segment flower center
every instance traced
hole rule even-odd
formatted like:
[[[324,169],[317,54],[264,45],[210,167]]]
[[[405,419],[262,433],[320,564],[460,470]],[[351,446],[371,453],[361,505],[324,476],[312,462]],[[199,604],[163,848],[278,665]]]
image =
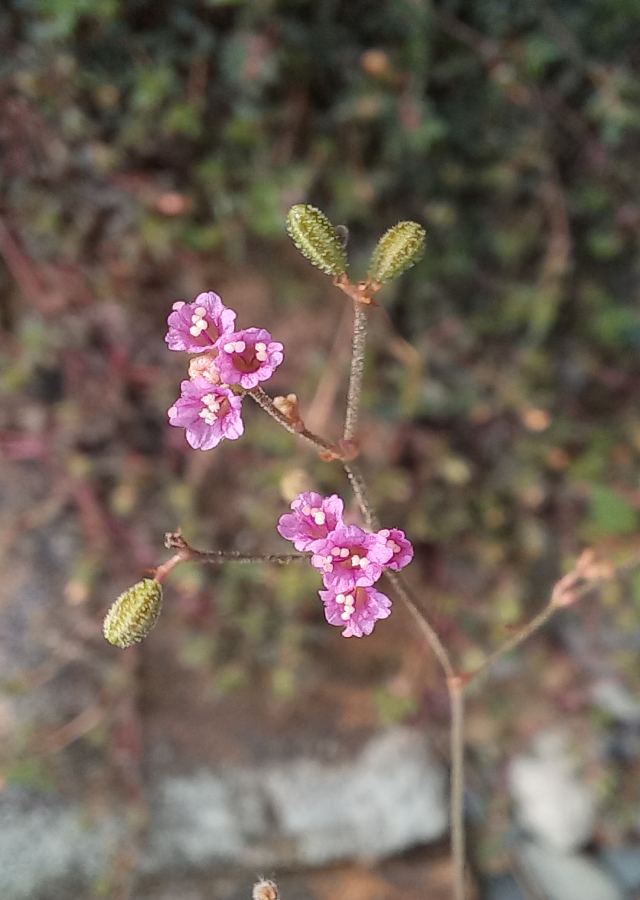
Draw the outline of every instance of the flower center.
[[[199,413],[199,417],[203,419],[207,425],[213,425],[219,419],[225,416],[229,409],[229,400],[225,397],[218,397],[212,393],[203,396],[201,400],[203,407]]]
[[[193,310],[191,318],[191,325],[189,329],[190,334],[197,340],[204,345],[210,342],[214,342],[219,338],[220,334],[219,330],[214,322],[210,322],[207,318],[207,311],[205,307],[199,306]]]
[[[232,356],[233,362],[236,369],[242,373],[254,373],[268,360],[267,349],[267,345],[263,342],[259,342],[254,345],[248,344],[243,340],[234,341],[230,342],[224,345],[224,351]]]
[[[324,559],[323,567],[325,571],[332,572],[337,564],[343,569],[349,570],[366,569],[370,562],[363,547],[333,547],[328,555]]]
[[[313,508],[307,505],[301,509],[302,514],[312,520],[313,524],[309,523],[309,528],[311,533],[321,537],[327,533],[326,522],[326,516],[324,512],[321,508]]]
[[[364,592],[362,588],[357,588],[350,592],[337,594],[335,599],[337,604],[344,607],[340,617],[345,621],[349,620],[354,613],[358,605],[362,606],[362,596]]]

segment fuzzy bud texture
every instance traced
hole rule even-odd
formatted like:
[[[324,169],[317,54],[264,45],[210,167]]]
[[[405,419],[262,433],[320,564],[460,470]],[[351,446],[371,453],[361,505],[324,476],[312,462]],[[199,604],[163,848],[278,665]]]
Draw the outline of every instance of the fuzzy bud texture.
[[[145,579],[131,587],[120,595],[108,610],[103,623],[103,634],[107,641],[115,646],[125,648],[144,639],[156,623],[161,611],[162,603],[162,589],[160,584],[152,579]]]
[[[414,265],[420,258],[424,250],[426,230],[416,222],[405,221],[397,224],[386,232],[379,241],[372,255],[369,270],[370,278],[374,281],[382,284],[398,276],[407,269]]]
[[[287,230],[295,245],[310,262],[326,274],[337,276],[345,274],[347,266],[347,261],[344,244],[334,227],[324,214],[315,207],[299,203],[291,208],[287,216]]]
[[[296,549],[312,551],[311,564],[321,573],[326,590],[318,592],[325,608],[325,616],[330,624],[341,626],[345,637],[360,637],[371,633],[376,620],[389,617],[391,610],[391,600],[373,587],[385,569],[398,570],[409,563],[413,555],[413,548],[400,529],[384,529],[376,533],[369,533],[356,526],[346,525],[343,520],[343,503],[336,495],[325,498],[315,492],[304,492],[291,503],[292,513],[281,516],[278,526],[279,534],[293,542]]]

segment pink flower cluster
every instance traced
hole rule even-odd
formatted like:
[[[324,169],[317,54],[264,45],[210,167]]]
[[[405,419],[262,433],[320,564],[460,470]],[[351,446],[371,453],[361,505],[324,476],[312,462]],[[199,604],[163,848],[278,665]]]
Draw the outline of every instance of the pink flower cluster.
[[[376,533],[369,533],[356,526],[345,524],[343,520],[343,502],[336,494],[326,498],[315,492],[306,492],[299,495],[291,505],[292,513],[281,516],[278,526],[279,534],[292,542],[298,551],[311,551],[311,564],[321,573],[326,590],[318,592],[325,606],[325,616],[330,624],[344,626],[343,636],[348,637],[359,637],[371,634],[376,620],[390,616],[391,600],[373,587],[385,569],[399,570],[409,563],[413,556],[413,547],[400,529],[384,529]]]
[[[181,395],[168,411],[170,425],[185,428],[187,441],[195,449],[209,450],[218,445],[223,438],[235,440],[245,431],[241,415],[241,392],[250,390],[270,377],[283,360],[283,345],[272,340],[270,333],[264,329],[254,327],[234,332],[236,313],[224,306],[219,296],[212,292],[200,293],[192,303],[176,302],[168,319],[168,331],[165,338],[170,350],[199,354],[189,362],[189,379],[181,382]]]

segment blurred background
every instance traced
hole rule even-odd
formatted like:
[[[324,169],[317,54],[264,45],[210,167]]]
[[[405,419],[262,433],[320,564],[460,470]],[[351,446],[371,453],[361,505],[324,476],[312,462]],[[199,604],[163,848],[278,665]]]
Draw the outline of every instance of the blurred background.
[[[401,218],[427,227],[427,251],[420,265],[384,288],[372,314],[361,427],[362,459],[384,525],[405,528],[417,551],[407,578],[462,667],[474,665],[545,603],[551,586],[585,545],[619,564],[638,553],[640,498],[640,159],[640,4],[635,0],[440,0],[7,0],[0,9],[0,458],[0,785],[0,878],[4,900],[102,897],[147,900],[248,898],[254,874],[277,874],[285,900],[450,898],[445,799],[448,708],[442,677],[398,605],[367,641],[346,641],[325,623],[311,567],[179,567],[168,581],[162,621],[143,645],[123,652],[101,637],[101,616],[115,596],[166,558],[162,534],[179,526],[196,547],[284,553],[274,524],[300,489],[350,496],[343,476],[245,402],[246,435],[211,452],[194,452],[165,418],[188,364],[163,341],[171,303],[213,289],[237,312],[239,327],[266,326],[285,347],[285,361],[267,387],[273,395],[296,391],[308,426],[335,438],[340,434],[349,358],[350,314],[343,295],[297,254],[283,230],[286,210],[307,201],[349,228],[352,278],[362,277],[377,236]],[[493,672],[470,700],[467,728],[470,850],[479,897],[601,900],[640,897],[640,577],[633,573],[560,617]]]

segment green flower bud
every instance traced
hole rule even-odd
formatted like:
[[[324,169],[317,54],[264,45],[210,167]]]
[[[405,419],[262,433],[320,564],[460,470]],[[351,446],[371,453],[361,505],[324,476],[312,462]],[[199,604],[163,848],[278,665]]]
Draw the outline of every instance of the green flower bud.
[[[305,204],[299,204],[292,207],[287,214],[287,230],[295,245],[306,258],[315,266],[328,275],[338,276],[344,274],[347,267],[347,261],[344,244],[336,230],[324,214],[316,208]]]
[[[417,262],[423,253],[425,241],[425,229],[417,223],[412,221],[403,221],[390,228],[380,239],[371,257],[369,273],[372,280],[381,284],[398,276]]]
[[[162,608],[162,589],[160,584],[152,579],[145,579],[131,587],[120,595],[108,610],[103,623],[103,634],[107,641],[115,646],[124,648],[145,638],[156,623]]]

